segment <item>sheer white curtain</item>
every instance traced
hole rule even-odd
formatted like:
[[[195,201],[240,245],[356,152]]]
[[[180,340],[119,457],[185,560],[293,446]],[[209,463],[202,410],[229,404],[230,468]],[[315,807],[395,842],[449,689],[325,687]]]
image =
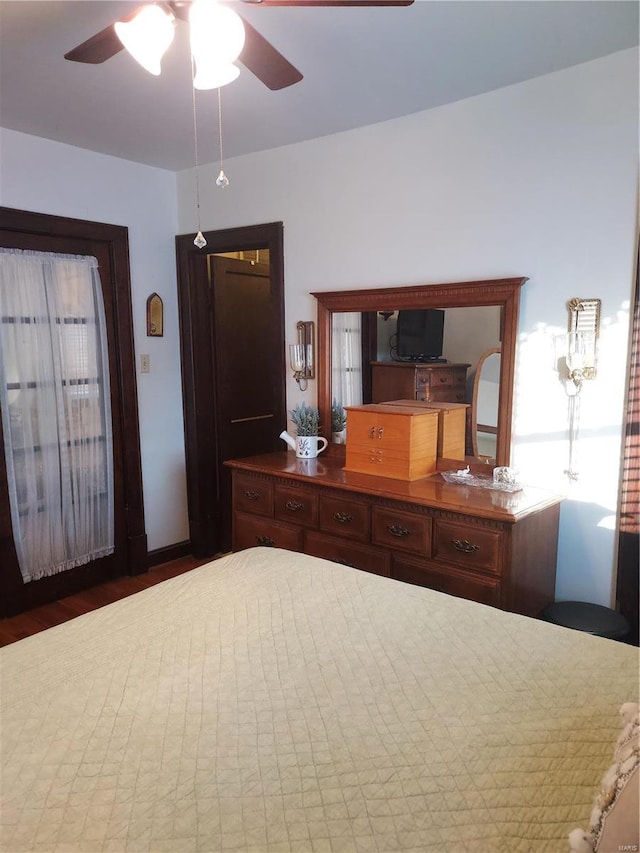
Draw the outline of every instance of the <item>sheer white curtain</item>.
[[[332,395],[334,400],[343,406],[362,405],[362,384],[361,317],[360,313],[352,313],[333,313],[332,318]]]
[[[0,402],[13,534],[24,583],[52,575],[109,554],[114,551],[113,484],[113,460],[108,359],[104,309],[97,260],[92,257],[0,249]]]

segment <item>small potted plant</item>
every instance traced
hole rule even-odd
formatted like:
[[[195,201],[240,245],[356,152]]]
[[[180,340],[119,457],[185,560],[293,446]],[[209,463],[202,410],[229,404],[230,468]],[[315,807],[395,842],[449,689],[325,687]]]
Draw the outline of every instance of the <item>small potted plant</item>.
[[[318,434],[319,426],[319,411],[317,407],[308,406],[304,401],[301,404],[289,412],[296,429],[297,436],[313,436]]]
[[[332,443],[345,444],[346,422],[346,412],[341,403],[335,400],[332,401],[331,416]]]
[[[317,407],[309,406],[304,402],[289,412],[296,429],[295,449],[297,458],[308,459],[314,458],[326,448],[328,444],[326,439],[318,436],[319,424],[319,411]]]

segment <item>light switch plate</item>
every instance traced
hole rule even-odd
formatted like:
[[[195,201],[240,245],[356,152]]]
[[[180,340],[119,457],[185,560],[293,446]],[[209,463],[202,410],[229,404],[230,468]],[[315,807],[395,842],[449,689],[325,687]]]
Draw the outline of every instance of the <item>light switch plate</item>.
[[[147,354],[142,354],[140,357],[140,373],[150,373],[150,356]]]

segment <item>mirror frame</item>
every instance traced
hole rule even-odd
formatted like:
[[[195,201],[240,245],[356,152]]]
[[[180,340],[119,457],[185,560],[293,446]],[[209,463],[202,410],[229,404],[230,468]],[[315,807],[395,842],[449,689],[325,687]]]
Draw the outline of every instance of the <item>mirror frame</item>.
[[[395,311],[404,309],[497,306],[502,309],[501,361],[496,466],[509,465],[510,461],[517,331],[521,288],[529,277],[508,278],[449,283],[354,290],[311,292],[317,301],[317,373],[318,377],[317,398],[320,415],[321,433],[330,439],[332,390],[331,392],[332,314],[339,312],[364,312]]]

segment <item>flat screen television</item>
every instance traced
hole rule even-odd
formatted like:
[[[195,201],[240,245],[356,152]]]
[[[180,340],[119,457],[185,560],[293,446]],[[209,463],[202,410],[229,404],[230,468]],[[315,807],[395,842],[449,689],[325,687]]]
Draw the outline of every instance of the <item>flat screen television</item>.
[[[399,360],[414,361],[433,361],[442,360],[444,323],[445,311],[441,309],[416,309],[398,311],[396,344],[397,356]]]

